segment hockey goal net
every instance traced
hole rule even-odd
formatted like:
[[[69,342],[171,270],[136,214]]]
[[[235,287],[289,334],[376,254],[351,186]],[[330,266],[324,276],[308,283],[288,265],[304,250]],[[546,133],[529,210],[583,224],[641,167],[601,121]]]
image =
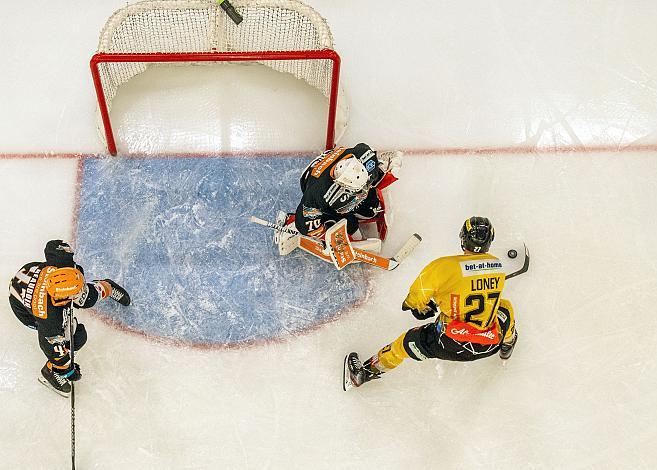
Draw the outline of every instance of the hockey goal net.
[[[288,73],[320,91],[328,101],[328,109],[325,148],[332,148],[346,126],[348,109],[339,98],[340,56],[333,50],[333,39],[326,21],[313,9],[297,0],[232,0],[233,5],[243,17],[243,21],[237,26],[214,0],[162,0],[158,1],[143,1],[123,8],[112,15],[101,32],[98,49],[90,64],[98,101],[100,134],[105,138],[110,154],[116,155],[117,147],[110,117],[112,101],[122,85],[154,64],[172,63],[187,64],[230,62],[256,62],[279,72]]]

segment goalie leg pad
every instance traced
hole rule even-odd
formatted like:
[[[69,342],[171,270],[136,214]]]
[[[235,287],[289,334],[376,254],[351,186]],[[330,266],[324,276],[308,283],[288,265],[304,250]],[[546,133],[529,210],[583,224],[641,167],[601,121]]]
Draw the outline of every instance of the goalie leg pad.
[[[278,245],[279,255],[283,256],[287,255],[296,249],[299,245],[300,235],[298,234],[294,235],[285,233],[281,233]]]
[[[332,226],[326,233],[325,239],[327,243],[326,249],[337,269],[340,270],[355,260],[356,256],[347,232],[347,219],[343,219]]]

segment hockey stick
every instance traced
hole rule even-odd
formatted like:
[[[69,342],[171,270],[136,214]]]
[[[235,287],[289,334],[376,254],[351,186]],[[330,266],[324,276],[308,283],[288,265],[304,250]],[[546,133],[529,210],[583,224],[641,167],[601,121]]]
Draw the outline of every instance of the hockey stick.
[[[294,235],[302,235],[298,231],[290,229],[284,227],[265,220],[259,218],[254,216],[250,216],[249,221],[269,228],[278,231]]]
[[[216,0],[217,2],[226,13],[232,20],[237,26],[242,22],[243,18],[235,9],[231,3],[227,0]]]
[[[522,274],[528,271],[529,266],[530,262],[530,256],[529,251],[526,245],[524,244],[523,244],[525,248],[525,259],[522,267],[518,270],[513,272],[506,275],[505,278],[507,280]]]
[[[71,387],[71,429],[71,458],[72,470],[75,470],[75,397],[74,381],[70,381]],[[74,349],[74,338],[73,315],[73,308],[71,304],[67,309],[67,313],[69,325],[69,346],[70,360],[75,374]]]
[[[411,236],[392,258],[386,258],[367,251],[354,248],[355,256],[356,260],[362,262],[373,265],[386,270],[393,270],[399,266],[412,252],[423,239],[416,233]],[[300,236],[300,247],[314,255],[329,262],[333,262],[331,258],[328,254],[324,253],[325,245],[322,241],[302,235],[298,232],[250,215],[249,221],[281,232]]]

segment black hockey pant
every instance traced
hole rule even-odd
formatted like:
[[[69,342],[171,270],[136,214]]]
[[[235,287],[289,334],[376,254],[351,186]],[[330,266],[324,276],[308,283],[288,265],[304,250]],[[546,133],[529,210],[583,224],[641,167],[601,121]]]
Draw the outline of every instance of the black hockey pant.
[[[467,362],[472,361],[493,355],[499,351],[500,344],[485,345],[468,342],[459,342],[446,335],[441,322],[434,322],[409,330],[404,337],[404,348],[411,358],[418,360],[423,360],[429,358],[435,358],[445,360]],[[498,318],[501,329],[499,338],[504,338],[510,326],[510,315],[501,306],[498,310]]]

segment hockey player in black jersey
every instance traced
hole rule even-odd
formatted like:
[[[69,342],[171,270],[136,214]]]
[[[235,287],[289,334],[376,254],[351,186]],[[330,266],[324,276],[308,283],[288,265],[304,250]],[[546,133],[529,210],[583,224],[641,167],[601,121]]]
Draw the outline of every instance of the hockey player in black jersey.
[[[301,175],[300,184],[303,195],[295,214],[295,227],[301,234],[321,238],[329,227],[342,219],[347,219],[347,231],[354,240],[360,239],[359,222],[373,219],[383,210],[380,191],[398,178],[396,174],[401,166],[401,152],[377,152],[362,142],[351,148],[339,147],[326,152],[312,161]]]
[[[80,380],[81,375],[79,365],[71,363],[69,352],[70,342],[65,335],[68,325],[68,308],[92,308],[99,300],[110,298],[124,306],[130,305],[130,297],[124,289],[112,280],[108,279],[85,282],[83,269],[75,263],[73,249],[63,240],[50,240],[44,248],[46,262],[32,262],[23,266],[11,280],[9,292],[9,303],[16,317],[27,327],[37,330],[39,344],[48,360],[41,370],[39,381],[61,395],[68,396],[71,390],[70,381]],[[87,333],[83,324],[74,319],[75,325],[73,337],[74,349],[78,350],[87,342]]]

